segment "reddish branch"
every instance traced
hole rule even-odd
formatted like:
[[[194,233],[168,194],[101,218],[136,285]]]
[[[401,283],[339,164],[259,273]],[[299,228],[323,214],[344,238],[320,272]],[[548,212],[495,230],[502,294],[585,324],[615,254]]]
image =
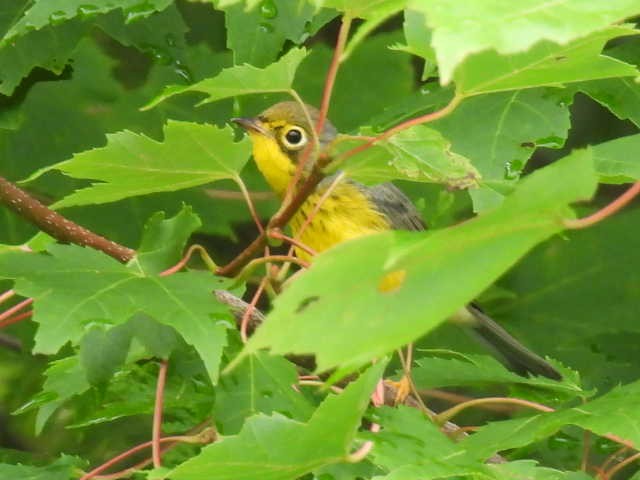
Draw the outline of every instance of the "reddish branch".
[[[152,455],[154,467],[159,469],[161,466],[161,442],[162,419],[164,399],[164,391],[166,382],[166,378],[168,366],[168,360],[162,359],[160,364],[157,381],[152,430]]]
[[[78,225],[52,210],[4,178],[0,176],[0,200],[12,210],[35,225],[41,230],[62,242],[67,242],[90,247],[101,251],[122,262],[126,262],[133,258],[135,251],[105,238]]]

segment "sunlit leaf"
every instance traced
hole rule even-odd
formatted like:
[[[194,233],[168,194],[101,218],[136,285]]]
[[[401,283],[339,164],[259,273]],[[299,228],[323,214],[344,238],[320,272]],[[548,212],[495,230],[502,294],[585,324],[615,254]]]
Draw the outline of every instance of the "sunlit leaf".
[[[492,49],[502,56],[526,51],[538,43],[546,40],[563,45],[603,29],[609,25],[640,13],[640,7],[632,0],[615,0],[603,3],[593,1],[586,4],[581,0],[567,0],[560,2],[547,2],[539,0],[525,0],[517,2],[506,0],[474,0],[452,4],[446,0],[427,1],[415,0],[409,4],[412,9],[424,12],[428,24],[433,30],[432,44],[436,51],[442,82],[449,83],[457,66],[472,54]]]
[[[166,125],[164,142],[160,142],[145,136],[126,131],[108,135],[107,146],[76,154],[72,159],[50,166],[35,173],[29,180],[55,169],[76,178],[85,178],[102,181],[70,195],[55,204],[57,208],[115,201],[129,197],[196,186],[222,179],[236,177],[249,157],[250,147],[248,138],[235,143],[233,132],[230,127],[222,129],[213,126],[184,122],[171,121]]]

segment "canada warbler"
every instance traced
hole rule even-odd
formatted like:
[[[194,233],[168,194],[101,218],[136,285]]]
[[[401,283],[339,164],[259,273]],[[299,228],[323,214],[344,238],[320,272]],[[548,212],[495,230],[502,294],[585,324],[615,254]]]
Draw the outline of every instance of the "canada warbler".
[[[300,242],[316,252],[321,252],[338,243],[368,234],[390,229],[409,230],[424,230],[426,226],[412,202],[396,187],[390,182],[374,186],[366,186],[352,180],[333,176],[323,179],[290,221],[290,225],[294,234]],[[253,155],[259,169],[274,192],[283,199],[305,147],[312,139],[312,126],[317,122],[318,110],[306,105],[307,113],[298,102],[288,101],[275,104],[254,118],[238,118],[232,119],[249,133],[253,146]],[[469,327],[503,359],[511,369],[521,374],[531,373],[558,380],[562,378],[558,371],[543,359],[526,348],[479,309],[474,303],[456,313],[451,320]],[[327,120],[319,137],[320,148],[324,148],[337,137],[337,130]],[[332,190],[320,207],[315,206],[330,186]],[[297,247],[295,254],[310,261],[308,253]],[[303,230],[302,227],[311,213],[317,210]]]

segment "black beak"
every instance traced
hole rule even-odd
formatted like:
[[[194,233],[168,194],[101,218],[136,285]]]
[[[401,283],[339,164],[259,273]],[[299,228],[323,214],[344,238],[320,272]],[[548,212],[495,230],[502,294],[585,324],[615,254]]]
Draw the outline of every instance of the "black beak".
[[[264,127],[261,121],[257,118],[232,118],[231,121],[237,124],[247,131],[251,131],[263,134],[264,135],[270,135],[268,130]]]

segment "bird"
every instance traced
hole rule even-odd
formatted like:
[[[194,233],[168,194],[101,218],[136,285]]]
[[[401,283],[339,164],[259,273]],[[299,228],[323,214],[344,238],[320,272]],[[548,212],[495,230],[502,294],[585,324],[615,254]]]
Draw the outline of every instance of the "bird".
[[[300,207],[289,223],[294,237],[308,249],[296,248],[296,256],[312,262],[310,251],[320,253],[339,243],[363,236],[392,229],[416,231],[425,230],[427,227],[416,207],[400,189],[391,183],[366,186],[337,172],[323,179]],[[252,144],[253,158],[259,170],[275,194],[284,199],[289,185],[309,143],[314,141],[313,130],[320,113],[315,107],[295,101],[283,101],[273,105],[254,117],[235,118],[231,120],[248,132]],[[475,303],[470,303],[452,316],[451,321],[470,329],[484,343],[489,346],[509,369],[521,375],[542,376],[559,381],[563,376],[548,362],[522,344],[492,319]],[[321,152],[338,137],[338,132],[327,118],[317,136]],[[317,207],[318,201],[324,196],[324,201]],[[311,165],[307,165],[305,169],[307,174]]]

